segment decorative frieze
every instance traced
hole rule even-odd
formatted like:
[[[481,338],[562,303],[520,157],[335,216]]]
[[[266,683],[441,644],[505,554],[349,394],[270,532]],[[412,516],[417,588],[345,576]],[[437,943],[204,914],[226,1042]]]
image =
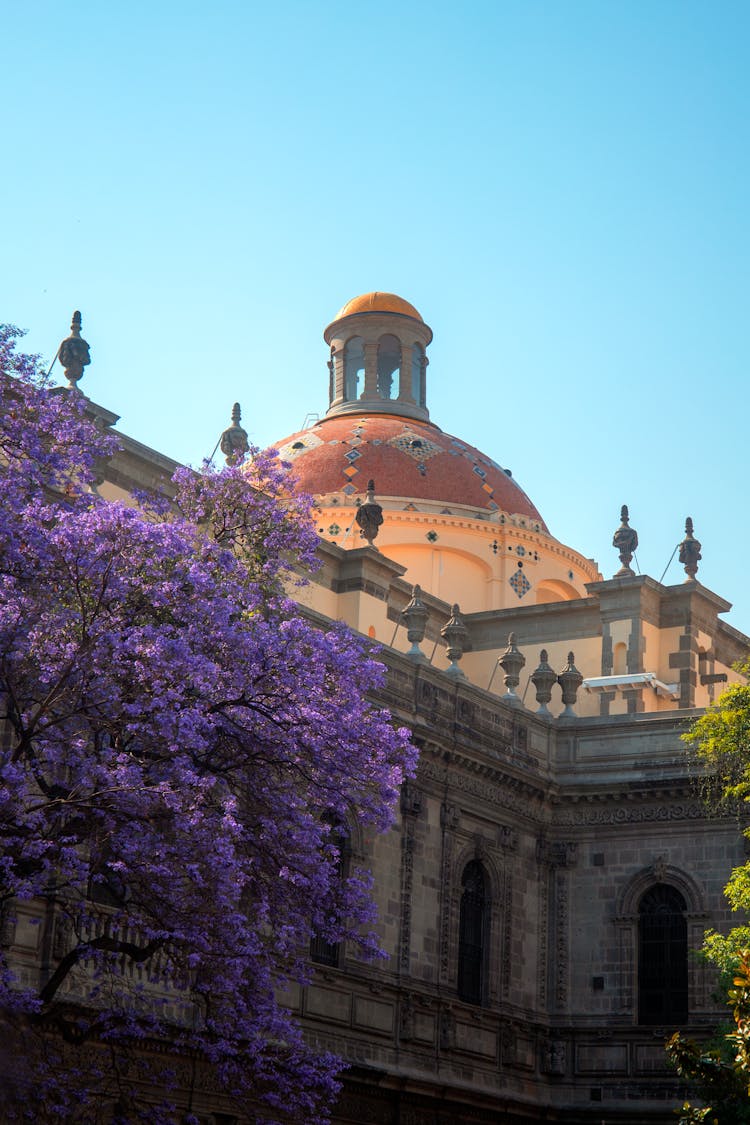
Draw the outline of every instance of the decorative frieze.
[[[548,993],[547,984],[548,973],[547,968],[548,960],[549,928],[549,871],[540,867],[538,886],[538,920],[537,933],[538,937],[537,958],[537,993],[539,1006],[542,1011],[546,1010]]]
[[[479,777],[451,769],[447,771],[441,764],[423,759],[420,764],[420,777],[426,781],[435,781],[446,785],[448,789],[464,793],[483,800],[497,807],[516,813],[533,822],[540,822],[544,819],[543,794],[540,790],[509,776],[504,778],[494,769],[481,767],[483,776]],[[497,784],[502,779],[506,784]]]
[[[452,874],[454,843],[454,833],[459,821],[459,811],[456,805],[443,804],[441,811],[442,837],[442,850],[440,876],[439,905],[439,970],[441,984],[447,984],[450,976],[450,926],[452,891]]]
[[[408,974],[410,967],[411,940],[412,900],[413,872],[414,833],[414,817],[405,817],[403,825],[401,862],[401,891],[400,914],[399,949],[399,967],[402,972]]]
[[[568,931],[569,923],[569,878],[566,872],[557,869],[554,875],[555,909],[555,951],[554,955],[555,993],[555,1004],[558,1010],[566,1010],[568,1001],[569,951]]]
[[[512,905],[512,876],[506,871],[504,880],[503,909],[503,931],[501,973],[501,992],[503,999],[507,999],[510,993],[512,961],[511,954],[514,924]]]
[[[553,823],[561,827],[568,827],[627,824],[674,821],[697,820],[705,818],[705,806],[699,801],[687,801],[668,805],[649,805],[631,804],[627,806],[618,803],[603,807],[578,807],[558,809],[555,813]]]

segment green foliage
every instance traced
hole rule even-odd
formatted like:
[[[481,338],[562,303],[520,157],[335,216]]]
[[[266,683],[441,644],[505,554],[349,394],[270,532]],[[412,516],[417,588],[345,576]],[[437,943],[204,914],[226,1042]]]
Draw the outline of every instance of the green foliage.
[[[732,1030],[719,1037],[713,1045],[699,1044],[677,1032],[668,1041],[666,1047],[668,1057],[680,1076],[691,1081],[696,1087],[699,1098],[709,1104],[701,1109],[685,1102],[680,1113],[680,1125],[691,1125],[696,1122],[705,1122],[711,1125],[747,1125],[750,1121],[750,950],[745,948],[735,955],[736,965],[727,994],[727,1002],[732,1011]]]
[[[743,949],[750,948],[750,926],[746,925],[736,926],[727,936],[712,930],[707,931],[704,936],[703,953],[706,959],[717,967],[723,977],[731,978],[737,969],[739,961],[739,955]],[[729,985],[728,979],[725,986],[722,990],[722,995],[726,995]]]
[[[750,800],[750,683],[731,684],[713,705],[692,726],[682,739],[695,751],[697,758],[706,769],[709,783],[718,803],[726,808],[736,808],[739,802]],[[736,670],[750,678],[750,661],[738,666]]]
[[[667,1043],[667,1055],[680,1076],[694,1083],[700,1099],[706,1104],[701,1108],[685,1103],[680,1112],[680,1125],[694,1125],[699,1122],[711,1125],[750,1125],[750,924],[744,921],[725,935],[710,931],[705,934],[703,953],[720,970],[722,991],[733,1016],[727,1029],[722,1029],[711,1044],[698,1044],[676,1032]],[[750,684],[734,684],[729,687],[683,737],[685,742],[692,748],[701,767],[704,793],[717,812],[736,811],[740,817],[743,804],[750,801]],[[724,893],[733,910],[750,916],[750,862],[733,869]],[[736,668],[745,676],[750,676],[749,662]]]

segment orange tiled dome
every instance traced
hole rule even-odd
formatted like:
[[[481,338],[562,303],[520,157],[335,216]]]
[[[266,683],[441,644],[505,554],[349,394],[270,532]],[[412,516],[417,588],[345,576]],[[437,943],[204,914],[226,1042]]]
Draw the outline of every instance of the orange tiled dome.
[[[366,491],[368,479],[374,478],[377,498],[397,498],[418,504],[420,500],[443,504],[449,509],[452,504],[484,513],[500,511],[528,519],[531,529],[548,531],[542,517],[528,496],[504,469],[472,446],[443,432],[434,424],[398,416],[374,414],[326,417],[309,429],[286,438],[276,446],[282,459],[291,463],[300,489],[318,497],[342,494],[352,502]]]
[[[414,306],[396,294],[374,291],[351,299],[343,306],[334,319],[335,321],[357,313],[382,312],[398,313],[422,321],[422,317]]]

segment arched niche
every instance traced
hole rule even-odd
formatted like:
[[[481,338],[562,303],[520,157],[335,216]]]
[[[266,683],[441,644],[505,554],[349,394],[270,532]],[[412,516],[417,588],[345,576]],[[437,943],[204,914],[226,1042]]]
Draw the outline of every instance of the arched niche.
[[[399,374],[401,366],[401,341],[394,334],[388,333],[381,336],[378,341],[377,352],[377,391],[380,398],[385,399],[396,399],[399,394]]]
[[[347,340],[344,347],[344,400],[353,401],[360,397],[364,387],[365,355],[364,339],[360,336],[354,336]]]
[[[537,604],[548,604],[554,602],[573,600],[581,597],[579,591],[571,584],[562,580],[554,579],[544,579],[536,585],[536,596]]]
[[[410,542],[384,545],[383,549],[391,559],[407,568],[405,580],[412,584],[418,583],[428,592],[450,603],[458,602],[463,612],[477,612],[491,608],[489,603],[492,572],[491,564],[472,553],[458,549],[450,545],[443,546],[439,537],[435,544]]]

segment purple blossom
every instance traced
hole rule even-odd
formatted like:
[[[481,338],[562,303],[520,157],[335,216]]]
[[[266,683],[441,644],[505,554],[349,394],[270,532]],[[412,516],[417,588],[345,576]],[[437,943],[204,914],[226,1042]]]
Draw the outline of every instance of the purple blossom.
[[[312,1053],[278,995],[286,982],[308,980],[310,937],[351,941],[366,955],[377,955],[368,872],[340,873],[340,833],[354,817],[382,831],[390,824],[401,780],[414,769],[415,750],[387,713],[366,702],[383,673],[365,642],[340,626],[318,631],[300,614],[284,590],[315,563],[316,540],[306,499],[295,494],[277,458],[255,451],[249,461],[221,471],[178,471],[174,504],[142,497],[134,508],[102,502],[95,489],[97,469],[115,446],[87,417],[82,395],[48,388],[33,358],[15,352],[16,329],[0,329],[0,910],[10,919],[20,902],[53,925],[50,970],[33,986],[14,975],[12,957],[0,960],[0,1007],[19,1050],[1,1064],[10,1076],[2,1110],[9,1120],[44,1110],[45,1120],[86,1120],[87,1106],[120,1099],[117,1120],[168,1120],[171,1109],[138,1103],[144,1060],[129,1069],[112,1062],[144,1037],[160,1036],[174,1052],[197,1047],[232,1097],[253,1101],[270,1122],[299,1114],[312,1124],[327,1121],[340,1063]]]

